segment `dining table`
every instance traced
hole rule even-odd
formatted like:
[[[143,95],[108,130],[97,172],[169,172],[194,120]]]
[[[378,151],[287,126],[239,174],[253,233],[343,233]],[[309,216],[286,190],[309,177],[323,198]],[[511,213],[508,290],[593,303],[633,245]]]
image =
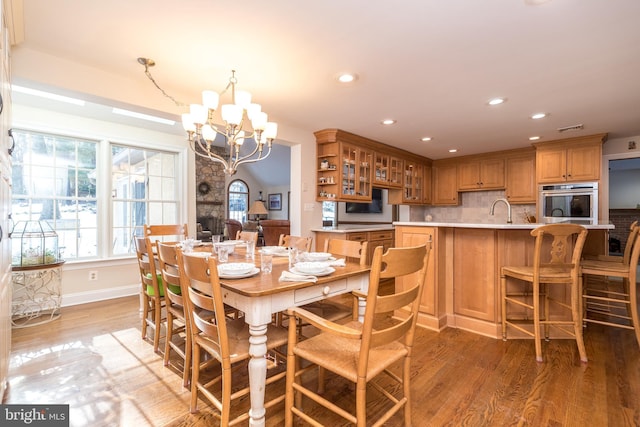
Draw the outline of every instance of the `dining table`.
[[[318,275],[316,281],[306,281],[291,279],[285,281],[279,280],[284,272],[289,272],[289,259],[287,250],[273,252],[272,272],[254,271],[246,277],[230,278],[221,276],[220,281],[224,303],[244,313],[244,318],[249,327],[249,347],[250,359],[248,363],[250,395],[249,426],[265,426],[266,412],[264,404],[268,362],[267,357],[267,329],[272,323],[273,314],[284,311],[291,307],[303,305],[356,290],[366,293],[368,289],[370,267],[347,259],[341,264],[340,259],[330,258],[333,271],[328,274]],[[230,255],[227,262],[253,262],[259,270],[262,247],[255,248],[254,257],[247,257],[246,245],[238,244]],[[362,299],[358,299],[358,317],[362,322],[366,302]],[[199,251],[212,251],[211,245],[194,248]]]

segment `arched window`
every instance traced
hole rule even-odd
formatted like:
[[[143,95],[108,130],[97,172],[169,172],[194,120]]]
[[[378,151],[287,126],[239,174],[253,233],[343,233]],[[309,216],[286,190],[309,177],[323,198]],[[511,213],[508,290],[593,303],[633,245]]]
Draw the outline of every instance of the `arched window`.
[[[231,182],[228,189],[228,199],[227,203],[228,209],[228,218],[237,220],[244,223],[247,219],[247,214],[249,206],[249,189],[247,184],[243,181],[238,179]]]

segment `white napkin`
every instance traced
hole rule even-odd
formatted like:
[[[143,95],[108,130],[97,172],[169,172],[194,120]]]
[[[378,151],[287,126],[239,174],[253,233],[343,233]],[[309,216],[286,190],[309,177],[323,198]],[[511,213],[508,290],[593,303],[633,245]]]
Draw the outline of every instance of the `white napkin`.
[[[291,281],[298,282],[302,281],[309,282],[316,282],[318,277],[311,275],[306,275],[293,273],[286,270],[282,272],[279,281]]]
[[[346,266],[346,262],[344,258],[340,259],[339,259],[332,261],[331,261],[327,264],[332,267],[344,267]]]

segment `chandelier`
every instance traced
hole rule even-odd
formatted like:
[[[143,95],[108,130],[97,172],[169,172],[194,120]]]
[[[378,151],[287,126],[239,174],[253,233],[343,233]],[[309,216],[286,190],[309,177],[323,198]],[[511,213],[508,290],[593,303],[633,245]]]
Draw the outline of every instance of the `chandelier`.
[[[191,104],[188,113],[182,114],[182,125],[187,133],[190,147],[196,155],[222,164],[227,175],[234,175],[241,164],[255,162],[266,159],[271,152],[273,141],[277,134],[277,123],[269,122],[267,114],[261,110],[261,105],[251,102],[251,93],[236,89],[237,80],[234,69],[227,85],[220,94],[210,90],[202,91],[202,104]],[[148,68],[156,64],[153,60],[146,58],[138,58],[138,62],[145,66],[145,74],[163,94],[173,100],[176,105],[184,105],[170,96],[158,85],[149,72]],[[223,144],[227,146],[228,152],[225,156],[216,153],[213,143],[219,134],[223,140]],[[230,91],[231,103],[223,104],[219,108],[220,116],[216,115],[221,97]],[[252,140],[254,145],[248,152],[241,153],[241,149],[246,140]],[[221,120],[224,124],[215,124]]]

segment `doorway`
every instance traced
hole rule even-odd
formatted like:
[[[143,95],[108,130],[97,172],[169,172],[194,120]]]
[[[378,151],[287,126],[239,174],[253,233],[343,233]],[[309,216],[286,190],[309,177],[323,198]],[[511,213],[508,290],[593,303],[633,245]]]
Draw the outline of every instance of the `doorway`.
[[[606,213],[606,218],[603,217],[604,222],[608,222],[614,225],[615,229],[610,232],[609,243],[609,255],[623,255],[629,233],[629,229],[632,222],[640,219],[640,158],[637,153],[625,153],[608,156],[604,163],[606,167],[603,176],[607,180],[602,184],[608,191],[608,197],[602,198],[606,200],[606,206],[603,205],[603,214]]]

